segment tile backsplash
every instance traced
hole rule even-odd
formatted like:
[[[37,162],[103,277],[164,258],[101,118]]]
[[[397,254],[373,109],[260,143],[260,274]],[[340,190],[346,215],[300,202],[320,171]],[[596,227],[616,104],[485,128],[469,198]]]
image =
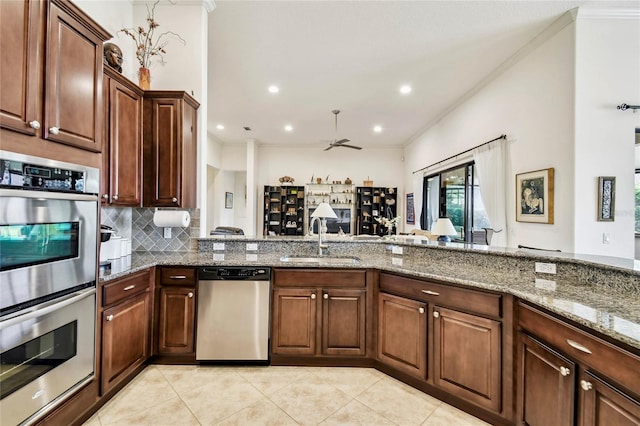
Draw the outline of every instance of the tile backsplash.
[[[196,251],[200,228],[199,209],[186,209],[192,217],[188,228],[177,227],[171,227],[172,233],[171,238],[165,239],[163,235],[163,228],[156,227],[153,222],[154,208],[124,208],[102,207],[101,214],[101,223],[114,228],[118,234],[126,238],[131,238],[133,251]]]

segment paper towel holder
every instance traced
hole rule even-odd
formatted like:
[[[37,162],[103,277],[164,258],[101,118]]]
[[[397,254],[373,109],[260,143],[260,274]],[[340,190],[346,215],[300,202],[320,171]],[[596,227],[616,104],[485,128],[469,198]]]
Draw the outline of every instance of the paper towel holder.
[[[159,227],[163,227],[163,238],[168,239],[172,238],[172,227],[175,226],[184,227],[188,227],[190,220],[190,216],[188,211],[179,209],[167,208],[163,209],[155,207],[154,210],[154,224]],[[156,222],[156,216],[159,211],[164,211],[179,212],[186,213],[186,218],[183,218],[183,223],[178,223],[178,221],[174,224],[169,221],[168,222],[172,224],[168,226],[162,226]]]

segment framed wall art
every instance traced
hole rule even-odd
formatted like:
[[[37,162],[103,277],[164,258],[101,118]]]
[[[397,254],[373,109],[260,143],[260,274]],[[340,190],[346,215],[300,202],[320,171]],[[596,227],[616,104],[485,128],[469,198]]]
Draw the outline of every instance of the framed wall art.
[[[415,224],[415,216],[414,199],[414,195],[413,193],[410,193],[406,194],[406,201],[407,199],[406,206],[407,211],[406,218],[406,223],[409,224]]]
[[[516,176],[516,220],[520,222],[526,222],[554,224],[554,168],[549,168],[541,170],[518,174]]]
[[[225,192],[225,208],[228,209],[232,209],[233,207],[233,193],[231,192]]]
[[[614,221],[615,205],[615,177],[607,176],[601,176],[598,180],[598,204],[597,221]]]

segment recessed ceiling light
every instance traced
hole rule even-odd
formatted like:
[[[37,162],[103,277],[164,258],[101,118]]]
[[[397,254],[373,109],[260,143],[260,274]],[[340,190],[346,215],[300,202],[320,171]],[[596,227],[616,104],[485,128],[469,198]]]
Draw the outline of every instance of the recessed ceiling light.
[[[291,125],[285,125],[284,128],[285,131],[290,132],[294,129],[293,128]]]
[[[279,88],[277,87],[278,86],[272,85],[268,87],[268,91],[271,93],[275,93],[274,94],[279,92]]]
[[[411,92],[412,90],[411,86],[409,85],[403,85],[402,87],[401,85],[400,92],[403,94],[407,94]]]
[[[219,124],[215,127],[219,130],[223,130],[224,129],[224,125],[220,124]]]
[[[382,131],[382,127],[380,125],[376,125],[375,127],[374,125],[373,131],[377,133],[380,133]]]

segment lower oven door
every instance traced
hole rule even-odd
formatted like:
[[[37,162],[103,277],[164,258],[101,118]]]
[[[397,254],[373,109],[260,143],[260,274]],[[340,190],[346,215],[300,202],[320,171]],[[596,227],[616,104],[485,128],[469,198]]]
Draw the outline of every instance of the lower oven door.
[[[31,422],[41,417],[60,403],[79,387],[93,379],[95,360],[95,330],[96,290],[92,289],[74,293],[54,302],[32,308],[29,312],[0,321],[0,425],[13,425]]]

